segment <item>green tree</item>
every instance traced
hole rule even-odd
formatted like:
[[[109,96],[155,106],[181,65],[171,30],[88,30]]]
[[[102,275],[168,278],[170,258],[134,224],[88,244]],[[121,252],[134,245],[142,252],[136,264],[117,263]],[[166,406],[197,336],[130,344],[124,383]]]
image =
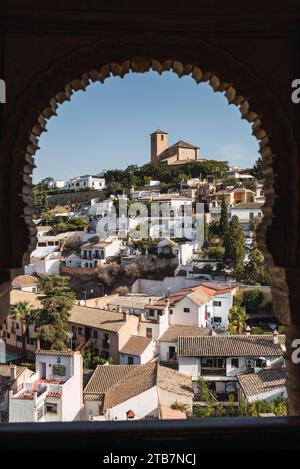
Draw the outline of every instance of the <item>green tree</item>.
[[[199,377],[198,382],[198,388],[199,394],[201,401],[205,403],[207,405],[203,406],[197,406],[195,409],[195,416],[200,418],[213,416],[213,415],[215,411],[215,406],[216,406],[218,402],[215,393],[212,392],[209,388],[206,381],[202,378],[204,377]]]
[[[229,228],[228,217],[228,211],[227,206],[226,199],[225,195],[223,195],[222,202],[221,210],[221,214],[219,226],[220,234],[222,237],[225,245],[225,240],[227,239],[228,235]]]
[[[258,180],[262,180],[264,179],[263,174],[263,163],[262,158],[260,155],[259,157],[255,162],[254,166],[253,167],[250,171],[250,173],[254,178]]]
[[[257,312],[262,302],[264,297],[262,292],[257,288],[256,289],[247,291],[243,294],[242,303],[243,307],[245,307],[246,311],[248,314],[255,313]]]
[[[266,274],[265,263],[263,255],[257,246],[255,242],[249,253],[249,258],[245,268],[246,279],[249,284],[256,284],[267,285],[267,278]]]
[[[216,247],[211,247],[208,251],[208,258],[212,260],[215,260],[221,263],[222,263],[224,259],[225,249],[221,246],[214,246]]]
[[[248,317],[247,318],[246,310],[243,306],[234,305],[229,311],[229,326],[230,334],[233,335],[241,335],[247,324],[246,322]]]
[[[21,301],[16,303],[13,307],[10,312],[10,317],[14,320],[19,320],[21,326],[22,348],[22,358],[24,359],[26,356],[26,343],[29,338],[29,326],[34,324],[36,318],[37,312],[31,305],[28,301]]]
[[[245,244],[245,240],[243,230],[241,225],[237,216],[233,216],[229,224],[228,235],[228,241],[225,246],[225,257],[226,261],[233,272],[237,280],[239,280],[242,278],[244,271],[244,261],[246,253]]]
[[[75,293],[69,288],[69,278],[56,274],[48,276],[44,276],[40,284],[40,290],[42,294],[39,298],[42,305],[37,317],[37,334],[42,348],[46,349],[63,350],[67,350],[66,342],[68,338],[68,328],[67,323],[71,309],[75,300]]]

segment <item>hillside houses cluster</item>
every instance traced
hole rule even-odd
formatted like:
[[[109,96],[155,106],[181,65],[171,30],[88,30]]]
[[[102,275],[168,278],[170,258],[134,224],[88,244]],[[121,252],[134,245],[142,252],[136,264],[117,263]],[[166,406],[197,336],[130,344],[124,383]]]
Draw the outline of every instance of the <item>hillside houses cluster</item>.
[[[238,403],[240,398],[250,402],[260,399],[272,400],[286,395],[284,380],[285,337],[274,331],[273,335],[254,335],[230,336],[228,332],[228,316],[236,289],[231,284],[203,281],[192,286],[185,286],[188,280],[182,277],[175,282],[180,287],[161,296],[163,285],[155,291],[155,282],[148,285],[153,294],[133,293],[122,296],[116,294],[88,300],[84,307],[78,302],[72,307],[68,321],[69,337],[69,351],[64,352],[40,350],[36,337],[34,324],[30,326],[26,346],[27,356],[35,361],[35,372],[9,364],[0,365],[0,382],[3,390],[0,399],[0,415],[12,422],[23,421],[117,420],[186,418],[199,403],[197,380],[202,376],[221,401],[226,401],[231,394]],[[0,339],[5,342],[7,352],[13,357],[20,356],[23,345],[22,339],[23,327],[19,319],[8,316],[0,332]],[[30,289],[38,287],[34,277],[26,275],[16,279],[11,294],[11,308],[19,301],[27,301],[37,309],[40,305],[38,294]],[[94,371],[83,371],[82,354],[86,348],[108,361],[106,365],[98,365]],[[68,404],[72,395],[72,405]]]

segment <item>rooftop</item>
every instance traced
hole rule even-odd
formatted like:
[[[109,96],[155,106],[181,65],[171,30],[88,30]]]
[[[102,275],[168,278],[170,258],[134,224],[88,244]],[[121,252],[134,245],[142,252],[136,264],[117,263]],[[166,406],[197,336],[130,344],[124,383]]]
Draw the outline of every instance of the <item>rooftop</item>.
[[[168,147],[169,148],[173,148],[178,147],[190,149],[199,149],[199,147],[191,144],[185,141],[181,140],[177,142]]]
[[[119,353],[127,354],[135,356],[140,356],[147,348],[151,343],[152,339],[140,336],[136,336],[132,335],[122,348]]]
[[[144,309],[150,302],[154,302],[160,298],[156,296],[138,295],[126,295],[124,296],[117,296],[108,301],[107,304],[111,306],[120,306],[126,308],[135,308]]]
[[[284,392],[285,388],[286,373],[284,368],[275,367],[269,369],[263,370],[257,373],[251,371],[244,373],[238,374],[237,377],[241,389],[246,397],[250,397],[278,390]]]
[[[21,288],[23,287],[36,285],[40,282],[39,281],[37,278],[37,277],[30,275],[20,275],[16,277],[15,277],[13,281],[12,282],[12,287],[15,288]]]
[[[82,306],[75,305],[72,309],[68,321],[71,323],[77,324],[109,331],[113,332],[117,332],[124,324],[123,317],[123,313],[112,312],[95,308],[91,308]],[[130,314],[127,321],[134,321],[138,322],[138,318]]]
[[[211,328],[191,326],[181,325],[170,325],[164,334],[159,338],[159,342],[177,342],[178,337],[200,336],[211,336],[212,332]]]
[[[191,378],[162,366],[161,367],[157,362],[144,365],[99,365],[95,371],[84,391],[84,398],[90,400],[99,400],[99,398],[104,398],[104,410],[111,408],[157,385],[162,389],[187,396],[192,396],[193,394]]]
[[[273,344],[273,336],[261,335],[252,335],[250,336],[244,335],[238,336],[221,336],[201,337],[197,336],[185,337],[178,337],[178,356],[214,357],[257,357],[280,356],[284,355],[280,344],[285,344],[285,336],[283,335],[278,336],[278,344]]]
[[[231,210],[238,209],[261,209],[263,205],[255,202],[249,202],[247,203],[241,203],[234,205],[231,209]]]

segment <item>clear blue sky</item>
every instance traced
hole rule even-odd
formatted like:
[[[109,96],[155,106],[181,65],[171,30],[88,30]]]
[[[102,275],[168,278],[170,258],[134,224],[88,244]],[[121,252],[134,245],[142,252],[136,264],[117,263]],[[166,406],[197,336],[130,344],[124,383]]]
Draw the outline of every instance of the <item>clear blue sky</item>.
[[[169,133],[169,145],[181,139],[200,147],[200,156],[212,159],[228,160],[231,165],[243,167],[252,166],[258,155],[258,143],[252,135],[250,125],[242,119],[236,106],[229,106],[225,96],[220,93],[214,93],[208,84],[198,84],[189,76],[179,79],[173,72],[167,72],[161,75],[153,72],[143,74],[130,73],[123,78],[111,77],[104,84],[94,83],[88,87],[86,92],[81,91],[74,93],[70,101],[59,107],[57,117],[53,117],[47,124],[48,132],[43,134],[40,140],[40,149],[36,156],[37,168],[34,172],[34,183],[47,176],[64,179],[83,174],[94,174],[106,169],[123,168],[131,164],[141,165],[150,160],[150,135],[158,126]]]

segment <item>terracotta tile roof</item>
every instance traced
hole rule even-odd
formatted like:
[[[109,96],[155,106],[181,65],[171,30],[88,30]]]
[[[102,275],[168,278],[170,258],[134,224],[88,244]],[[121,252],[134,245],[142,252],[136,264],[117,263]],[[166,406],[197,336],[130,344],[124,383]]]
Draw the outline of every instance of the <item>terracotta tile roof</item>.
[[[84,307],[76,305],[72,308],[68,321],[69,323],[81,325],[106,330],[113,332],[117,332],[124,324],[123,319],[123,314],[112,311],[112,312],[95,308]],[[130,315],[128,319],[130,321],[134,321],[138,322],[138,318]]]
[[[10,368],[11,370],[11,365],[7,364],[1,364],[0,367],[0,379],[3,378],[10,378],[11,374]],[[22,366],[17,366],[17,378],[25,369],[26,371],[26,367]]]
[[[178,337],[183,336],[208,336],[212,335],[212,329],[210,328],[192,326],[182,325],[170,325],[166,332],[157,340],[160,342],[177,342]]]
[[[191,144],[182,140],[179,141],[168,147],[168,149],[173,148],[179,147],[183,148],[194,149],[199,149],[199,147]]]
[[[45,355],[64,356],[72,356],[75,354],[79,354],[80,352],[73,351],[69,350],[64,351],[50,350],[46,350],[38,349],[40,350],[36,350],[35,353],[37,355]]]
[[[89,243],[85,244],[81,246],[81,249],[99,249],[104,248],[112,244],[112,243],[110,240],[109,242],[105,242]]]
[[[237,377],[241,389],[246,397],[256,396],[257,395],[274,391],[285,391],[285,387],[286,373],[284,368],[279,368],[274,367],[269,369],[263,370],[255,374],[253,371],[238,374]]]
[[[36,294],[29,292],[16,289],[12,289],[10,293],[10,305],[12,306],[19,302],[24,301],[28,301],[32,307],[37,308],[41,307],[41,304],[38,298],[40,296]]]
[[[120,353],[136,356],[140,356],[146,349],[150,344],[152,341],[152,339],[144,337],[138,336],[134,336],[133,334],[125,344],[120,351]]]
[[[102,397],[104,398],[104,410],[111,408],[131,398],[136,396],[149,389],[155,386],[170,392],[191,397],[193,394],[191,378],[175,371],[161,366],[157,362],[144,365],[110,365],[98,366],[93,376],[84,391],[84,398],[90,400],[97,400]]]
[[[166,132],[160,129],[157,129],[157,130],[150,134],[150,135],[159,134],[168,134],[168,132]]]
[[[84,390],[84,400],[96,400],[103,397],[105,393],[118,383],[124,378],[132,374],[139,365],[98,365]]]
[[[20,275],[16,277],[15,277],[13,281],[12,282],[12,287],[15,288],[21,288],[23,287],[36,285],[40,282],[38,280],[35,276],[29,275]]]
[[[202,289],[201,289],[194,291],[186,296],[189,298],[194,303],[199,306],[209,303],[212,299],[212,295]]]
[[[235,205],[231,208],[231,211],[233,211],[236,209],[261,209],[263,205],[255,202],[250,202],[246,203],[239,203]]]
[[[285,344],[285,336],[278,336],[279,343],[274,345],[272,336],[260,335],[254,335],[248,336],[244,335],[242,336],[229,336],[195,337],[178,337],[178,356],[214,357],[220,356],[225,357],[252,357],[282,356],[283,354],[280,344]]]
[[[48,394],[47,392],[46,398],[61,398],[61,394],[60,393],[50,392]]]

